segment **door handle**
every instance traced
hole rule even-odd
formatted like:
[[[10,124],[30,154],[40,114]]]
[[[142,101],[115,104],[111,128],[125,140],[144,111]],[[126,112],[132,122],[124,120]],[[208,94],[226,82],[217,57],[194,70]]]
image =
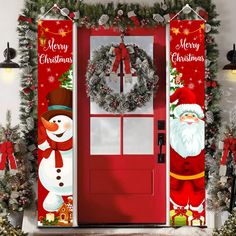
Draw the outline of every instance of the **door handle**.
[[[164,135],[165,134],[161,133],[159,134],[158,135],[158,144],[159,148],[158,161],[157,159],[158,163],[165,163],[165,154],[162,153],[162,147],[164,144]]]

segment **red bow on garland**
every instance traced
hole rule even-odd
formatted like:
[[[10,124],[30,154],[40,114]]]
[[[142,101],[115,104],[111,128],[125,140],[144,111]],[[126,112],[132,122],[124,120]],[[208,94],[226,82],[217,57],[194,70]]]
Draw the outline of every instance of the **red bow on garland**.
[[[234,157],[235,162],[236,160],[236,139],[234,138],[228,138],[224,140],[224,150],[223,155],[221,160],[221,164],[224,165],[226,165],[226,161],[230,151],[231,151]]]
[[[187,210],[182,207],[183,208],[178,207],[180,208],[175,209],[175,215],[172,216],[172,225],[174,225],[174,221],[176,216],[185,216],[186,218],[186,225],[188,225],[188,215],[186,214],[187,212]]]
[[[133,21],[134,25],[138,27],[139,25],[140,27],[140,23],[137,17],[135,16],[133,16],[129,18]]]
[[[197,13],[207,21],[209,17],[208,14],[208,13],[205,9],[201,7],[197,7],[196,10]]]
[[[120,43],[119,47],[117,47],[114,49],[115,53],[115,60],[113,64],[112,71],[112,72],[116,73],[118,69],[119,65],[122,60],[124,61],[125,71],[126,74],[131,74],[130,59],[129,52],[124,43]]]
[[[1,157],[0,166],[0,170],[4,170],[6,167],[7,159],[8,157],[9,165],[10,169],[14,169],[15,170],[17,168],[16,163],[15,157],[13,153],[13,143],[8,141],[1,143],[0,146],[0,152],[2,153]]]
[[[29,22],[27,23],[32,23],[32,18],[29,18],[25,16],[21,15],[20,15],[18,19],[18,21]]]

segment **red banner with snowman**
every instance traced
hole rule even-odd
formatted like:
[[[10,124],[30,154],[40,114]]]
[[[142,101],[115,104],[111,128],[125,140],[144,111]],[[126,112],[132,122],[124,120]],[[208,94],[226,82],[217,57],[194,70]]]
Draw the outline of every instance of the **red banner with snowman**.
[[[190,225],[198,226],[205,225],[205,189],[204,176],[205,172],[204,159],[205,138],[204,109],[204,102],[205,94],[204,89],[205,67],[205,47],[204,42],[205,22],[202,20],[172,20],[170,23],[170,224],[175,226]]]
[[[73,180],[72,131],[72,51],[72,21],[68,20],[39,20],[38,23],[38,121],[38,164],[39,168],[38,173],[38,226],[72,226],[73,222],[73,200],[72,196],[73,190],[72,186]]]

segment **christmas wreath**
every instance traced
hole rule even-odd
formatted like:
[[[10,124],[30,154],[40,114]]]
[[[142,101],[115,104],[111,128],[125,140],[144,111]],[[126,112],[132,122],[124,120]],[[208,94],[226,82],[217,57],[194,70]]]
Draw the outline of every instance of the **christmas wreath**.
[[[111,45],[103,46],[99,49],[94,51],[92,59],[89,63],[86,75],[87,87],[87,93],[91,100],[95,102],[107,112],[118,113],[124,113],[133,111],[145,105],[150,100],[157,85],[159,79],[155,72],[154,66],[152,60],[143,49],[140,48],[136,45],[125,45],[123,42],[118,45]],[[137,78],[137,82],[133,84],[133,87],[126,94],[122,91],[116,93],[109,85],[107,80],[113,80],[117,82],[117,71],[121,62],[124,64],[124,72],[125,83],[132,83],[133,75]]]

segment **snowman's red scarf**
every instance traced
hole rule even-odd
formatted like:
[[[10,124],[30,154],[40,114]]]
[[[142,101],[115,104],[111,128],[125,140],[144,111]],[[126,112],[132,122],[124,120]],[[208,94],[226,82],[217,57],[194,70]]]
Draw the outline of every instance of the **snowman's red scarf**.
[[[58,168],[62,168],[63,166],[63,160],[60,151],[66,151],[71,149],[72,147],[72,138],[67,141],[63,142],[56,142],[48,138],[47,137],[48,144],[49,142],[50,147],[43,151],[43,156],[46,158],[48,158],[51,154],[52,151],[55,151],[55,167]]]

